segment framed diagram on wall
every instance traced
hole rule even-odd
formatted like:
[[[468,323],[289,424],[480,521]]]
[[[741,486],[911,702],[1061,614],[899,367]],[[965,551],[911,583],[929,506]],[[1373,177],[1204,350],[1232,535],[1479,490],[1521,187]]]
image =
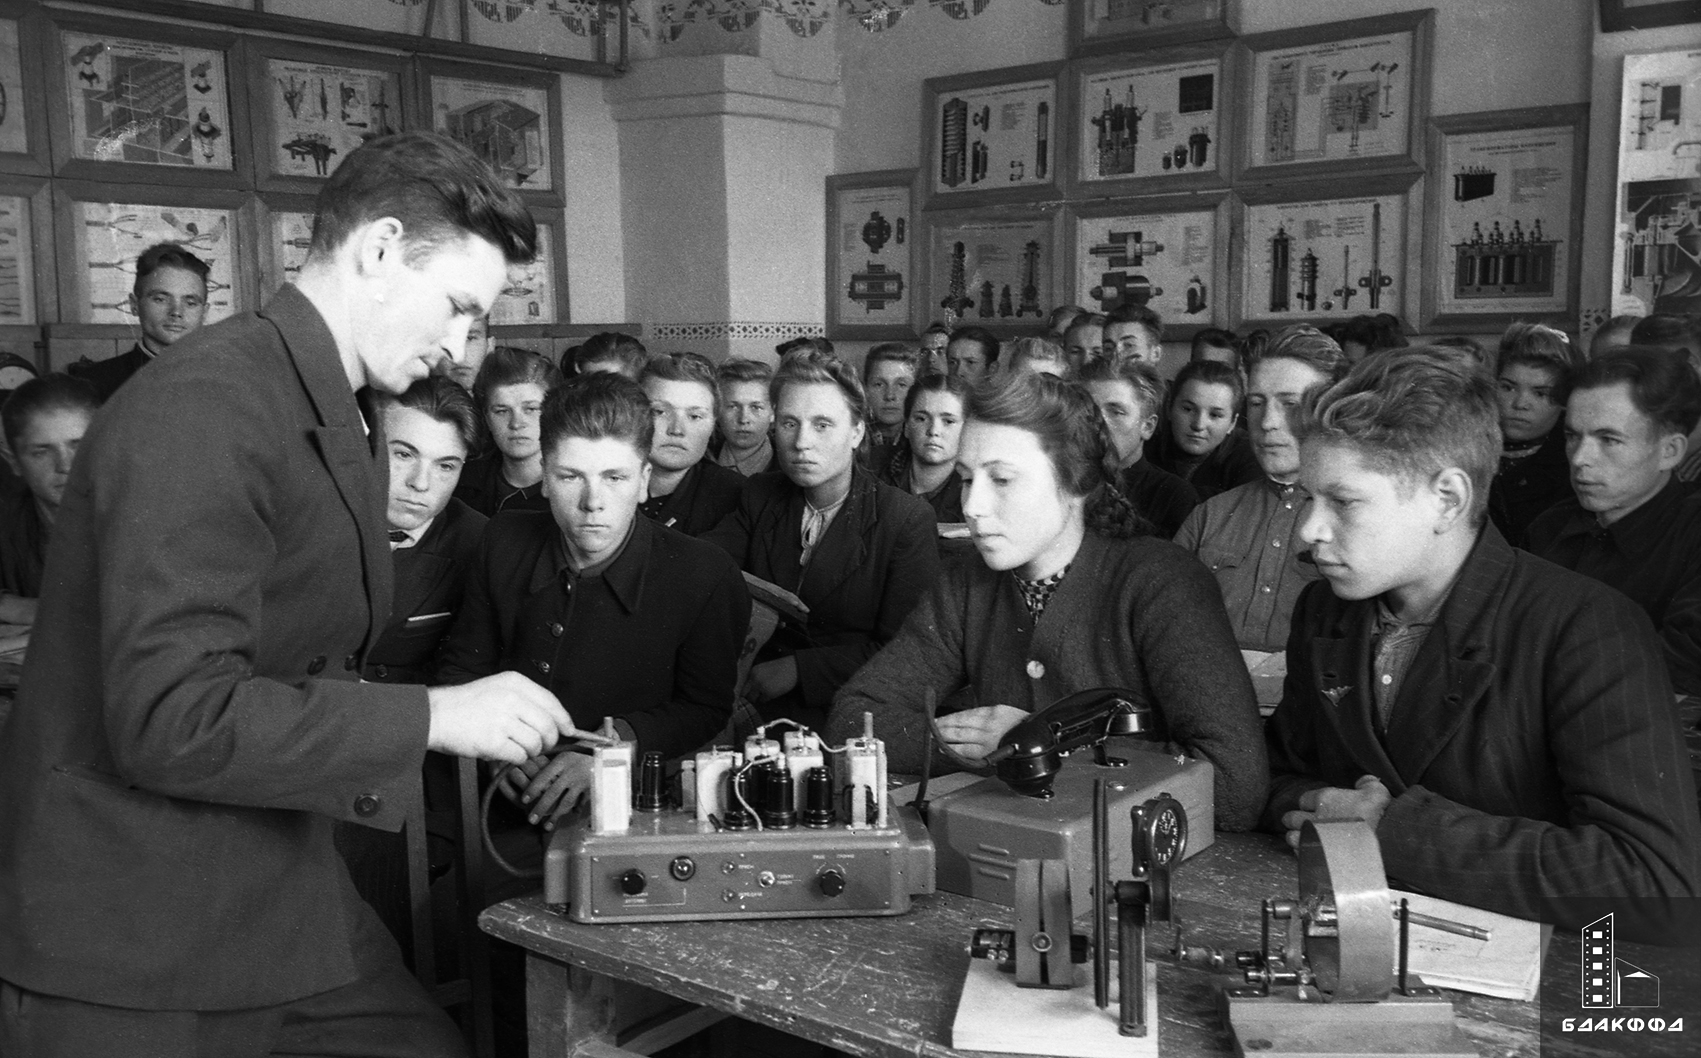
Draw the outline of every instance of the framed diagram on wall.
[[[1416,177],[1395,175],[1354,181],[1345,195],[1340,183],[1248,192],[1241,213],[1233,325],[1281,326],[1288,323],[1344,320],[1360,314],[1392,313],[1403,317],[1407,311],[1409,279],[1416,274],[1417,238],[1408,233],[1422,207]],[[1296,198],[1274,198],[1285,191]]]
[[[926,318],[955,317],[957,325],[977,325],[994,331],[1042,328],[1059,295],[1055,277],[1056,213],[1033,210],[977,210],[927,215],[927,285],[923,306]]]
[[[910,339],[917,333],[914,321],[916,247],[913,204],[914,168],[829,176],[826,180],[826,336],[833,338],[876,340]]]
[[[1231,36],[1238,32],[1238,12],[1235,0],[1077,0],[1068,5],[1071,54],[1081,55],[1162,47],[1193,41]]]
[[[0,165],[8,172],[40,175],[50,172],[49,142],[43,94],[47,81],[41,68],[40,17],[33,11],[9,0],[0,0]]]
[[[1701,245],[1696,238],[1697,218],[1701,216],[1701,48],[1625,55],[1619,119],[1612,315],[1701,312]]]
[[[1423,328],[1501,330],[1515,320],[1545,321],[1571,330],[1577,324],[1587,129],[1586,104],[1444,117],[1432,120],[1428,155],[1433,171],[1425,219],[1421,322]]]
[[[395,57],[248,37],[244,44],[243,57],[255,110],[253,149],[262,189],[313,192],[342,159],[368,139],[402,130],[408,118],[403,97],[404,60]]]
[[[241,80],[228,77],[234,36],[173,25],[165,35],[158,25],[66,16],[54,18],[50,110],[57,174],[77,179],[245,187],[247,180],[246,92]]]
[[[1318,26],[1304,27],[1243,38],[1249,99],[1244,107],[1245,130],[1242,169],[1257,178],[1297,178],[1421,169],[1430,89],[1430,59],[1434,12],[1427,9]]]
[[[206,323],[213,323],[253,304],[245,260],[245,193],[207,189],[129,188],[125,198],[114,201],[107,186],[61,182],[54,188],[61,316],[65,322],[134,325],[137,320],[130,296],[135,282],[135,260],[144,249],[158,242],[174,242],[183,246],[209,265]]]
[[[0,176],[0,326],[33,325],[52,319],[56,308],[53,272],[51,202],[46,180],[41,178]]]
[[[259,241],[257,256],[259,268],[258,284],[261,302],[270,299],[284,283],[294,281],[310,249],[314,217],[314,198],[306,195],[269,194],[260,198],[256,212]]]
[[[509,185],[527,194],[535,202],[557,206],[564,205],[562,149],[557,131],[562,127],[559,77],[551,74],[423,59],[419,62],[431,127],[458,140],[492,165]]]
[[[509,267],[507,282],[490,310],[489,320],[491,327],[507,327],[552,324],[566,321],[565,275],[560,263],[565,261],[564,222],[562,211],[533,208],[532,212],[538,226],[538,252],[532,263]]]
[[[1067,81],[1073,105],[1065,180],[1071,195],[1142,193],[1189,187],[1226,185],[1234,157],[1228,145],[1234,88],[1229,82],[1231,63],[1224,60],[1231,42],[1170,48],[1157,52],[1071,62]]]
[[[926,146],[922,156],[931,160],[924,178],[925,209],[968,207],[1006,202],[1033,201],[1057,193],[1057,153],[1067,118],[1060,110],[1059,62],[928,79],[923,94],[923,126]]]
[[[1229,198],[1226,192],[1219,194],[1214,205],[1199,196],[1177,196],[1094,204],[1069,210],[1067,235],[1072,303],[1105,313],[1131,303],[1147,305],[1163,319],[1168,339],[1189,339],[1200,328],[1225,326],[1230,312],[1219,281],[1226,274],[1230,224]]]

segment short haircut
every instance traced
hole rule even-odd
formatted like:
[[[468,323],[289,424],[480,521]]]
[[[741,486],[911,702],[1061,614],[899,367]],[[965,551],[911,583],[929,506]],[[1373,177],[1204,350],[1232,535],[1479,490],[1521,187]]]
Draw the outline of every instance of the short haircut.
[[[772,380],[774,373],[773,367],[765,362],[744,358],[730,358],[721,362],[717,370],[718,383],[722,386],[735,383],[759,383],[766,387]]]
[[[1233,351],[1237,359],[1237,363],[1241,361],[1240,340],[1231,332],[1223,329],[1207,327],[1202,329],[1195,334],[1190,343],[1190,360],[1202,359],[1202,351],[1206,348],[1225,348]]]
[[[934,372],[922,376],[907,392],[904,405],[904,414],[906,421],[913,412],[920,395],[932,392],[950,393],[958,397],[960,402],[966,403],[969,383],[960,376],[952,376],[944,373]]]
[[[548,358],[531,350],[509,346],[496,346],[482,363],[475,379],[473,392],[478,409],[482,412],[488,410],[488,403],[494,390],[501,387],[525,383],[536,383],[547,392],[561,383],[561,372]]]
[[[1055,362],[1065,369],[1069,366],[1063,346],[1051,338],[1031,336],[1015,339],[1007,344],[1010,366],[1013,370],[1028,362]]]
[[[1479,342],[1475,339],[1465,335],[1455,335],[1430,340],[1426,344],[1438,347],[1456,348],[1469,352],[1485,370],[1497,373],[1496,357]]]
[[[1105,315],[1106,326],[1118,323],[1135,324],[1145,329],[1152,343],[1162,342],[1163,326],[1161,316],[1147,305],[1142,304],[1124,303]]]
[[[712,407],[718,410],[720,402],[720,384],[714,364],[701,354],[689,352],[659,353],[648,360],[640,374],[639,385],[652,378],[676,382],[688,382],[700,384],[707,388],[711,396]]]
[[[532,262],[538,246],[535,221],[517,191],[504,185],[492,168],[465,147],[446,136],[432,132],[412,131],[373,139],[347,155],[318,193],[309,258],[332,256],[361,225],[387,216],[402,222],[409,260],[417,260],[441,244],[467,236],[476,236],[496,246],[510,265]]]
[[[395,407],[411,409],[454,428],[469,456],[479,451],[482,434],[481,418],[470,394],[448,376],[432,375],[415,382],[399,396],[378,392],[377,403],[380,410]]]
[[[1252,364],[1267,348],[1271,339],[1271,332],[1264,328],[1257,328],[1248,332],[1238,343],[1238,347],[1242,364]]]
[[[54,372],[23,382],[0,406],[0,423],[8,445],[12,447],[37,416],[63,410],[85,410],[92,416],[100,406],[99,394],[88,382],[59,372]]]
[[[1498,347],[1496,377],[1509,366],[1516,364],[1548,371],[1553,381],[1551,401],[1562,406],[1568,398],[1574,378],[1586,361],[1564,332],[1542,324],[1515,322],[1503,334]]]
[[[162,268],[171,267],[189,272],[197,277],[205,288],[211,267],[200,258],[179,244],[166,242],[152,245],[143,250],[136,260],[134,290],[139,295],[143,280]]]
[[[1634,325],[1629,334],[1629,344],[1636,346],[1654,346],[1674,349],[1679,348],[1686,349],[1691,356],[1701,358],[1701,326],[1692,316],[1672,314],[1655,314],[1643,318]]]
[[[1449,467],[1460,467],[1469,477],[1473,490],[1471,522],[1478,525],[1486,515],[1490,488],[1499,464],[1503,443],[1493,382],[1466,350],[1417,345],[1396,356],[1365,357],[1335,386],[1310,391],[1294,424],[1298,440],[1347,445],[1378,471],[1397,477],[1411,489]]]
[[[1343,347],[1348,341],[1361,345],[1369,352],[1390,348],[1404,348],[1408,345],[1396,316],[1384,313],[1373,315],[1366,314],[1355,316],[1337,325],[1334,330],[1334,336]]]
[[[1249,372],[1259,364],[1272,359],[1286,359],[1304,363],[1321,373],[1328,383],[1332,384],[1341,380],[1347,373],[1350,363],[1336,342],[1315,327],[1304,325],[1295,325],[1283,329],[1275,334],[1261,353],[1250,365]]]
[[[1682,353],[1676,350],[1650,346],[1632,345],[1606,350],[1588,362],[1572,379],[1572,391],[1602,388],[1624,383],[1634,406],[1654,423],[1662,434],[1674,433],[1691,434],[1701,420],[1701,380]]]
[[[1153,366],[1142,361],[1126,360],[1116,361],[1099,359],[1089,362],[1082,370],[1080,379],[1083,383],[1098,382],[1124,382],[1130,385],[1138,401],[1143,416],[1161,413],[1165,394],[1165,382]]]
[[[1054,308],[1047,317],[1047,331],[1055,330],[1060,324],[1065,324],[1065,331],[1067,328],[1065,321],[1072,323],[1074,317],[1088,313],[1090,311],[1082,306],[1071,304],[1063,304]]]
[[[1089,312],[1084,312],[1073,320],[1063,334],[1066,340],[1068,334],[1078,328],[1090,326],[1102,328],[1107,324],[1108,319],[1104,314]]]
[[[575,373],[584,373],[587,364],[601,362],[619,362],[622,371],[635,379],[643,367],[648,355],[646,348],[636,337],[619,332],[598,332],[577,346],[573,355],[572,366]]]
[[[799,337],[780,343],[776,347],[776,353],[783,359],[795,352],[802,350],[828,355],[834,355],[834,345],[830,340],[824,337]]]
[[[923,333],[924,337],[931,334],[939,334],[946,335],[948,339],[951,332],[942,322],[933,321],[926,329]]]
[[[1190,362],[1179,371],[1174,381],[1172,393],[1178,396],[1184,385],[1190,382],[1226,386],[1232,391],[1231,409],[1237,414],[1245,398],[1245,381],[1239,370],[1232,366],[1218,361],[1203,360]]]
[[[989,366],[998,362],[1001,350],[1001,343],[995,336],[985,329],[977,326],[964,326],[956,329],[949,336],[948,345],[963,340],[973,341],[980,346]]]
[[[917,370],[919,358],[915,350],[901,342],[889,342],[876,345],[869,350],[863,364],[862,375],[865,387],[875,365],[881,363],[895,363],[905,366],[913,373]]]
[[[540,419],[541,448],[547,452],[568,438],[591,440],[612,439],[626,442],[646,460],[653,444],[654,422],[650,401],[638,383],[619,373],[595,372],[565,380],[551,392],[544,405]]]
[[[1591,338],[1589,352],[1590,356],[1594,356],[1605,349],[1629,344],[1635,327],[1642,317],[1626,314],[1613,317],[1596,330]]]
[[[825,384],[837,386],[846,400],[853,417],[852,421],[859,421],[866,416],[866,397],[860,378],[846,363],[835,356],[812,350],[793,351],[780,365],[770,384],[770,399],[777,409],[784,390],[788,385]]]

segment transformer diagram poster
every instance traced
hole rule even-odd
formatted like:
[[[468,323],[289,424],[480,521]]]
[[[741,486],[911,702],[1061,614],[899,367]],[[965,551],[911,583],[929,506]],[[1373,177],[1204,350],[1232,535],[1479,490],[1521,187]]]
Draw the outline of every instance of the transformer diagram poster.
[[[927,307],[930,319],[952,312],[960,325],[1000,325],[1039,327],[1055,303],[1052,286],[1052,222],[1048,219],[1028,220],[993,220],[944,223],[933,226],[930,249],[930,290],[934,302]]]
[[[494,303],[488,317],[492,326],[557,323],[556,314],[554,244],[552,224],[538,223],[538,254],[530,264],[509,267],[507,282]]]
[[[1271,166],[1406,154],[1409,148],[1414,32],[1408,31],[1332,42],[1254,53],[1252,111],[1248,127],[1251,167]]]
[[[1367,313],[1399,312],[1405,295],[1405,198],[1401,194],[1373,197],[1247,206],[1244,247],[1242,318],[1263,320],[1345,318]]]
[[[1567,278],[1575,248],[1569,245],[1574,185],[1575,128],[1569,125],[1546,128],[1454,134],[1446,137],[1437,170],[1442,181],[1438,259],[1427,266],[1437,273],[1436,314],[1475,313],[1548,313],[1564,311],[1569,303]]]
[[[270,214],[270,230],[273,267],[271,273],[277,285],[294,282],[309,252],[314,219],[314,214],[310,212],[273,210]],[[266,291],[268,297],[276,290]]]
[[[467,146],[494,167],[509,186],[525,190],[549,191],[555,189],[550,141],[548,91],[542,88],[439,76],[430,79],[434,127]]]
[[[913,293],[909,266],[913,228],[910,187],[904,186],[844,188],[836,191],[838,224],[830,236],[837,261],[837,289],[831,293],[839,325],[909,325]]]
[[[236,311],[235,294],[237,248],[235,242],[236,212],[229,210],[134,204],[78,202],[73,216],[81,226],[77,264],[83,275],[84,304],[76,307],[78,322],[135,324],[137,320],[130,298],[135,283],[135,260],[144,249],[160,241],[180,244],[209,265],[206,323],[214,323]]]
[[[1220,64],[1215,58],[1166,66],[1107,71],[1082,77],[1078,108],[1080,156],[1077,161],[1082,182],[1217,171]]]
[[[0,153],[27,153],[29,149],[26,130],[19,35],[19,22],[0,18]]]
[[[1621,104],[1612,315],[1701,312],[1701,49],[1625,56]]]
[[[272,170],[276,175],[326,177],[345,156],[368,139],[401,129],[400,79],[383,71],[278,59],[266,61],[272,141],[270,145]]]
[[[1145,304],[1157,312],[1168,326],[1218,326],[1217,298],[1213,274],[1217,214],[1215,210],[1148,215],[1078,218],[1074,248],[1074,303],[1106,313],[1128,303]]]
[[[225,170],[233,169],[225,61],[221,51],[180,47],[169,43],[65,32],[61,63],[67,89],[74,156],[80,159]]]
[[[944,195],[1049,184],[1053,182],[1056,98],[1056,82],[1049,79],[938,93],[936,97],[934,164],[931,180],[934,193]]]
[[[35,322],[35,301],[30,204],[28,199],[21,196],[0,195],[0,324],[31,324]]]

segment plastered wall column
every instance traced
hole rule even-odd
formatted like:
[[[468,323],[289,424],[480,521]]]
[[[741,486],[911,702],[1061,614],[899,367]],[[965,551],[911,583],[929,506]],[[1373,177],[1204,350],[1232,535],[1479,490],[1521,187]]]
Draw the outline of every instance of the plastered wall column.
[[[645,344],[655,351],[692,350],[719,359],[729,355],[772,357],[774,344],[792,336],[821,333],[824,311],[824,178],[833,171],[842,97],[830,26],[814,38],[797,38],[776,23],[733,35],[712,26],[692,26],[677,52],[663,46],[605,89],[618,129],[622,173],[621,200],[627,318],[646,324]],[[728,50],[712,50],[720,37]]]

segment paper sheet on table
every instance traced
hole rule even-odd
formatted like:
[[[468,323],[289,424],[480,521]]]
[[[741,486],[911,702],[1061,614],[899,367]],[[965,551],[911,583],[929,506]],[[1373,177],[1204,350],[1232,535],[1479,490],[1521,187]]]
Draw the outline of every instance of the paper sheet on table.
[[[1420,975],[1427,985],[1528,1002],[1535,998],[1540,983],[1542,962],[1553,926],[1515,918],[1427,896],[1390,889],[1392,900],[1406,899],[1411,911],[1486,928],[1492,933],[1488,941],[1476,940],[1415,925],[1410,927],[1409,968]]]
[[[1004,1053],[1053,1055],[1065,1058],[1157,1058],[1161,1026],[1155,1017],[1149,1021],[1149,1031],[1145,1037],[1122,1037],[1118,1031],[1120,1002],[1115,960],[1111,964],[1110,1007],[1104,1011],[1095,1007],[1090,964],[1076,967],[1084,976],[1074,989],[1017,988],[1013,974],[1005,973],[989,960],[969,959],[963,990],[953,1025],[951,1045],[954,1049]],[[1156,964],[1148,962],[1145,980],[1148,1012],[1158,1011]]]

